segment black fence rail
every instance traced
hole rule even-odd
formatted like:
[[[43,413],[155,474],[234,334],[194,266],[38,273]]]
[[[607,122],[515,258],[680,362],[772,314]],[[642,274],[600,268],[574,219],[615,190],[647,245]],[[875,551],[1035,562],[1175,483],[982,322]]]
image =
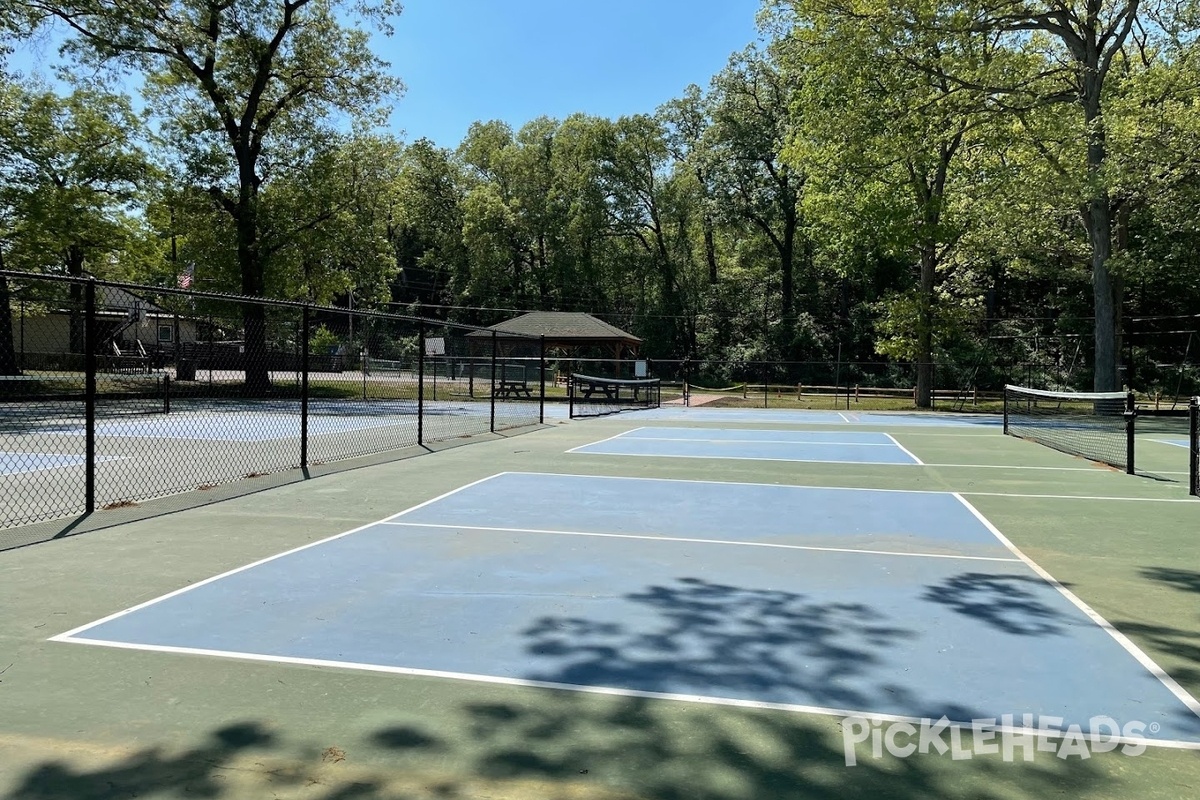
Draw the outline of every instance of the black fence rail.
[[[84,279],[0,271],[0,316],[15,324],[0,331],[0,530],[73,517],[317,465],[354,465],[354,458],[392,454],[407,448],[536,425],[544,421],[548,371],[542,339],[497,339],[490,330],[416,317]],[[355,333],[331,332],[327,320],[348,317]],[[0,536],[0,549],[28,539]]]

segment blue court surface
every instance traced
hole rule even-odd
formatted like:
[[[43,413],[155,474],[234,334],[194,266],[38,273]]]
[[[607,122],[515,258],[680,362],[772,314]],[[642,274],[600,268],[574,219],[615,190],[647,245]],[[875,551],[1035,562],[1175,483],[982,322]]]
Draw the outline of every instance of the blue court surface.
[[[923,463],[887,433],[848,431],[802,431],[645,427],[573,449],[567,452],[587,454],[687,458],[705,458],[872,464],[919,464]]]
[[[690,421],[707,423],[720,422],[794,424],[867,425],[893,427],[924,426],[947,427],[1001,428],[1004,421],[999,415],[991,414],[888,412],[866,412],[827,410],[716,408],[665,405],[658,408],[637,412],[638,418],[654,421]]]
[[[70,467],[80,467],[84,465],[86,460],[84,455],[68,454],[12,452],[0,452],[0,476],[28,473]],[[96,458],[100,462],[115,461],[114,457],[101,457]]]
[[[57,640],[208,656],[222,656],[560,689],[846,715],[852,713],[961,721],[1027,714],[1083,726],[1098,715],[1146,724],[1146,736],[1161,743],[1200,741],[1200,706],[1178,687],[1154,676],[1150,659],[1093,620],[1083,603],[1039,572],[956,494],[503,472],[376,523],[210,579],[62,635]]]

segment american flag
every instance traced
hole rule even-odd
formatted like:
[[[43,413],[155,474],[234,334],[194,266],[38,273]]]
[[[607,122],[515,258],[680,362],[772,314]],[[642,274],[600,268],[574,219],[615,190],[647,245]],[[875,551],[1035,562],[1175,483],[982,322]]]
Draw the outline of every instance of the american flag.
[[[190,287],[193,281],[194,265],[189,265],[186,270],[177,276],[177,283],[179,288],[185,289]]]

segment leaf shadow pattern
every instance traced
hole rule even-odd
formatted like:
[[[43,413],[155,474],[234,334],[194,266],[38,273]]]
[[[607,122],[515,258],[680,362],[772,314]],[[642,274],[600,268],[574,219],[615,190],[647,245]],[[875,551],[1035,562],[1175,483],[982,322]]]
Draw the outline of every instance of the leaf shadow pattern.
[[[212,732],[204,746],[169,755],[159,748],[148,748],[130,755],[123,761],[102,770],[82,772],[72,768],[64,761],[48,761],[28,773],[15,791],[9,795],[9,800],[105,800],[111,797],[136,797],[139,786],[161,792],[171,791],[198,797],[219,797],[223,792],[219,769],[213,768],[235,758],[243,751],[268,747],[273,743],[273,736],[257,723],[243,722],[223,727]]]
[[[903,665],[890,660],[889,648],[917,638],[917,632],[894,624],[886,614],[868,604],[852,602],[818,602],[803,594],[781,590],[738,587],[694,578],[683,578],[666,585],[651,586],[623,597],[634,606],[629,618],[618,623],[573,617],[541,617],[526,629],[527,649],[540,666],[523,677],[553,683],[672,694],[711,696],[851,710],[893,710],[923,716],[970,719],[979,714],[959,703],[930,702],[897,683],[881,683],[880,677],[903,675]]]
[[[1161,567],[1151,567],[1140,570],[1143,577],[1172,587],[1184,591],[1200,594],[1200,572],[1175,568]]]
[[[29,768],[5,800],[110,800],[145,797],[239,800],[276,797],[315,800],[466,800],[486,797],[507,800],[833,800],[856,797],[896,800],[1080,796],[1097,787],[1120,797],[1122,777],[1091,759],[1060,760],[1051,755],[1034,763],[1007,763],[995,757],[957,761],[938,755],[875,759],[864,752],[854,768],[845,766],[841,737],[829,721],[792,713],[694,706],[671,703],[633,697],[598,697],[569,692],[515,693],[501,699],[453,701],[417,726],[407,723],[359,731],[349,755],[337,748],[315,746],[316,730],[268,733],[264,723],[246,720],[209,731],[204,745],[174,753],[163,747],[149,747],[85,767],[72,766],[66,753]]]
[[[985,573],[964,573],[947,578],[939,584],[927,587],[922,599],[947,606],[957,612],[974,618],[1005,633],[1032,636],[1045,636],[1059,634],[1070,621],[1068,617],[1044,602],[1038,594],[1058,596],[1052,586],[1039,577]]]
[[[467,705],[473,740],[482,744],[475,772],[499,780],[534,779],[570,780],[584,774],[614,782],[631,793],[617,796],[650,800],[840,800],[859,797],[880,800],[926,800],[931,797],[994,800],[1006,797],[1078,796],[1090,786],[1115,784],[1093,761],[1063,761],[1051,756],[1036,763],[1014,764],[993,758],[954,762],[949,756],[917,755],[909,758],[873,757],[861,750],[856,765],[847,767],[841,736],[829,721],[823,724],[801,714],[694,706],[681,721],[659,700],[631,697],[597,699],[566,692],[539,704],[489,703]]]

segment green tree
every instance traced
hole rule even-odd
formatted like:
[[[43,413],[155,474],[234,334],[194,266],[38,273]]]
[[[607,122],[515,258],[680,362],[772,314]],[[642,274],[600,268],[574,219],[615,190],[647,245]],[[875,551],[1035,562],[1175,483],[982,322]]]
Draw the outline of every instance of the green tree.
[[[388,20],[400,11],[394,0],[350,4],[334,0],[133,0],[116,5],[100,0],[31,0],[30,7],[64,22],[75,35],[67,49],[87,63],[117,69],[133,67],[144,71],[150,108],[170,123],[172,140],[195,181],[202,181],[213,202],[232,222],[242,294],[257,297],[267,295],[267,263],[261,246],[260,191],[272,176],[282,128],[294,134],[318,126],[335,113],[367,117],[382,98],[401,87],[369,48],[369,32],[342,21],[347,11],[389,30]],[[243,311],[247,389],[255,391],[269,386],[264,309],[247,303]]]
[[[942,285],[955,263],[954,253],[969,224],[969,196],[980,190],[980,176],[974,169],[974,153],[999,142],[983,142],[980,131],[990,121],[983,92],[962,86],[963,78],[996,69],[986,37],[972,32],[947,33],[934,27],[907,29],[903,20],[928,16],[931,6],[924,0],[896,4],[799,2],[792,3],[796,23],[780,46],[801,89],[804,118],[788,152],[791,160],[818,174],[824,223],[835,228],[849,222],[885,251],[912,258],[916,281],[891,297],[878,336],[880,352],[916,362],[916,405],[931,407],[937,332],[945,327],[938,321],[956,318]]]
[[[136,138],[141,126],[126,97],[81,87],[62,98],[52,91],[9,83],[0,88],[0,212],[4,227],[0,244],[6,266],[36,271],[58,272],[79,278],[88,271],[103,276],[121,275],[123,251],[136,251],[140,246],[140,224],[130,213],[152,170]],[[83,329],[78,316],[71,319],[70,345],[73,352],[83,352]],[[70,290],[74,308],[82,307],[82,287],[73,283]]]
[[[450,152],[426,139],[420,139],[404,148],[396,184],[395,202],[390,217],[388,234],[399,270],[394,298],[408,304],[417,303],[443,304],[463,295],[464,288],[469,284],[469,262],[463,239],[465,182],[461,167]]]
[[[674,162],[694,178],[699,197],[704,259],[707,269],[707,281],[710,285],[718,283],[718,259],[716,239],[716,219],[713,179],[717,163],[713,145],[721,131],[713,130],[711,116],[711,98],[703,94],[699,87],[693,84],[686,88],[682,97],[668,102],[658,109],[658,116],[667,127],[668,142]]]
[[[791,137],[790,131],[804,112],[795,99],[800,87],[799,74],[783,75],[770,56],[751,46],[731,59],[729,65],[713,79],[712,110],[711,174],[726,217],[743,220],[770,243],[779,280],[780,312],[785,322],[785,334],[795,320],[795,265],[798,245],[802,234],[801,202],[807,177],[800,161],[784,159],[783,152]]]

